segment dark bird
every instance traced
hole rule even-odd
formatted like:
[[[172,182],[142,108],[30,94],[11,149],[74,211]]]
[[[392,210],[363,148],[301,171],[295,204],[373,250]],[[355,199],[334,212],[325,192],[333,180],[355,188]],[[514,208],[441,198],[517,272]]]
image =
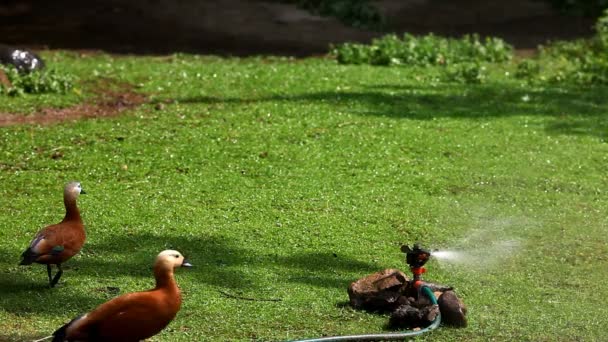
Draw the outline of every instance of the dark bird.
[[[157,256],[154,266],[154,273],[156,281],[156,288],[142,292],[135,292],[122,295],[102,304],[92,311],[74,319],[57,330],[53,334],[53,342],[74,341],[117,341],[121,342],[140,341],[155,335],[167,326],[175,317],[181,306],[181,294],[174,278],[174,269],[180,267],[189,267],[192,265],[176,250],[165,250]]]
[[[63,272],[60,265],[78,253],[84,244],[86,237],[83,223],[76,202],[79,195],[85,193],[79,182],[69,182],[64,189],[64,202],[66,210],[65,217],[60,223],[48,226],[39,231],[33,239],[28,248],[21,254],[22,260],[19,265],[29,265],[33,263],[46,264],[50,287],[54,287],[59,280]],[[51,265],[56,265],[58,270],[53,278],[52,273]]]

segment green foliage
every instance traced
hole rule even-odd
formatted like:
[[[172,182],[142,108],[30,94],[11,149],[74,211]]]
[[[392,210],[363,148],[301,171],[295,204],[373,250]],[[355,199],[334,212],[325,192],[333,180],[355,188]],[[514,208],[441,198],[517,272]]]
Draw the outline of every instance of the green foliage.
[[[594,56],[589,58],[582,61],[576,70],[572,72],[569,78],[577,83],[584,84],[608,84],[608,60],[604,57]]]
[[[565,13],[576,15],[590,16],[594,17],[600,15],[604,9],[608,8],[608,0],[547,0],[556,8]]]
[[[596,34],[596,39],[598,43],[604,52],[608,51],[608,9],[603,11],[601,18],[599,17],[594,27]]]
[[[282,2],[295,3],[301,7],[306,9],[310,12],[324,16],[329,16],[334,17],[346,24],[355,27],[374,30],[382,30],[385,25],[385,20],[376,7],[367,0],[278,0]]]
[[[602,16],[598,18],[594,26],[595,34],[591,39],[581,39],[573,41],[560,41],[554,42],[545,47],[541,47],[541,52],[542,56],[552,58],[559,57],[563,57],[571,59],[577,62],[596,57],[605,58],[608,53],[608,9],[604,11]]]
[[[581,39],[573,41],[559,41],[540,47],[540,53],[538,59],[534,61],[524,61],[519,64],[516,74],[519,78],[534,82],[570,83],[584,85],[608,84],[608,9],[597,21],[595,27],[596,34],[591,39]],[[541,64],[545,67],[540,68]]]
[[[510,60],[512,56],[512,47],[499,38],[488,37],[483,41],[476,35],[468,35],[458,39],[445,38],[431,34],[419,37],[409,34],[405,34],[402,39],[395,35],[391,34],[378,39],[374,39],[371,44],[344,43],[331,48],[331,52],[341,64],[401,65],[447,65],[464,62],[502,62]]]
[[[517,64],[516,72],[515,73],[515,77],[521,79],[532,79],[536,77],[540,74],[540,65],[537,61],[530,59],[526,59]]]
[[[540,55],[541,58],[565,58],[577,61],[586,57],[598,48],[597,41],[594,39],[589,40],[585,39],[578,39],[580,40],[568,41],[560,41],[552,42],[548,45],[539,47]]]
[[[73,78],[70,74],[59,73],[54,70],[44,70],[27,73],[19,72],[16,68],[0,66],[0,70],[5,73],[12,86],[8,88],[4,87],[0,84],[0,94],[5,94],[11,96],[19,96],[25,94],[62,93],[66,93],[73,88]]]
[[[470,62],[472,63],[463,63],[457,64],[453,66],[448,67],[446,74],[448,81],[470,84],[480,84],[486,81],[488,75],[487,68],[479,63]]]

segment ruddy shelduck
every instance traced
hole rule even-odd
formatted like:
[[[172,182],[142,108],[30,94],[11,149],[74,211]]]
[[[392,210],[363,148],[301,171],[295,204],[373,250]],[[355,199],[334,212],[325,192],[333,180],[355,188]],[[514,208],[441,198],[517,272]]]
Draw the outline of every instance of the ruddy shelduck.
[[[74,341],[115,341],[126,342],[143,340],[157,334],[173,320],[181,306],[181,294],[174,277],[174,269],[180,267],[190,267],[191,265],[180,252],[173,250],[164,250],[157,256],[154,266],[154,273],[156,281],[156,288],[142,292],[135,292],[122,295],[102,304],[92,311],[76,318],[60,328],[53,333],[53,342]]]
[[[86,194],[79,182],[69,182],[64,189],[64,202],[66,211],[64,219],[60,223],[48,226],[39,231],[33,239],[28,247],[22,254],[22,260],[19,265],[29,265],[33,263],[46,264],[50,287],[54,287],[58,282],[63,272],[61,264],[68,260],[80,251],[86,239],[86,235],[84,227],[76,201],[80,194]],[[58,270],[53,278],[52,273],[51,265],[56,265]]]

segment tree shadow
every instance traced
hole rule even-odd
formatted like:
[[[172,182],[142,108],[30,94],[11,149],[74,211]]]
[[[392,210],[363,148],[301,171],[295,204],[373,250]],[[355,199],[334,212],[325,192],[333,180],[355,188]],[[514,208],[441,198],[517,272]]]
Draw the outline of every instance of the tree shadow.
[[[320,287],[346,289],[349,284],[355,280],[349,275],[353,272],[364,274],[378,271],[381,267],[375,264],[340,256],[334,253],[311,252],[291,255],[280,259],[278,263],[290,271],[286,278],[289,282],[293,282]]]
[[[603,95],[608,91],[607,87],[602,86],[583,88],[572,86],[548,86],[544,88],[527,88],[490,83],[486,84],[466,86],[460,93],[454,94],[455,85],[447,84],[432,87],[428,86],[413,87],[396,84],[371,85],[357,91],[330,91],[291,95],[274,95],[249,98],[216,97],[202,96],[175,99],[181,103],[227,104],[248,106],[257,103],[269,102],[326,103],[331,104],[341,111],[364,115],[421,120],[428,120],[445,117],[464,119],[477,119],[516,116],[542,116],[552,118],[544,127],[547,134],[587,135],[606,138],[608,131],[608,120],[605,114],[608,110],[608,103]]]
[[[180,251],[193,263],[194,267],[184,272],[184,276],[196,278],[197,283],[232,289],[255,289],[258,282],[251,275],[244,271],[250,265],[255,268],[270,269],[272,273],[278,266],[290,271],[282,278],[287,281],[307,284],[319,287],[335,287],[342,288],[353,280],[347,274],[374,272],[378,270],[378,265],[338,255],[331,252],[300,252],[288,256],[270,255],[261,255],[254,250],[243,247],[232,241],[215,237],[205,237],[190,235],[186,236],[146,233],[135,236],[120,235],[86,242],[80,255],[63,264],[65,271],[61,281],[77,281],[79,275],[98,278],[107,286],[115,286],[106,281],[120,275],[141,278],[152,278],[152,267],[154,259],[159,252],[166,249],[175,249]],[[18,292],[24,289],[41,290],[46,284],[46,272],[43,265],[34,264],[32,272],[40,273],[38,282],[32,284],[28,279],[6,280],[0,286],[1,291]],[[0,251],[0,255],[7,254]]]
[[[50,290],[48,282],[46,276],[46,270],[43,275],[43,270],[44,269],[40,268],[41,272],[40,276],[41,282],[32,282],[31,278],[26,278],[23,274],[13,273],[9,274],[5,274],[0,280],[0,288],[3,294],[13,294],[22,292],[43,291]]]
[[[85,275],[110,278],[117,273],[126,274],[134,277],[151,278],[153,262],[158,253],[166,249],[174,249],[180,251],[195,266],[184,274],[188,276],[195,277],[197,282],[216,286],[232,288],[245,288],[253,286],[254,282],[238,268],[250,260],[249,251],[227,241],[213,237],[185,236],[143,233],[135,237],[122,235],[89,242],[82,251],[87,257],[81,258],[78,262],[78,272]]]
[[[241,247],[228,241],[213,237],[204,238],[189,236],[187,237],[148,234],[139,234],[136,240],[122,235],[95,241],[87,242],[80,255],[63,264],[65,271],[61,281],[75,281],[81,275],[110,279],[118,275],[127,275],[133,277],[152,278],[152,265],[157,253],[165,249],[177,249],[187,256],[195,267],[186,273],[196,278],[197,282],[220,287],[235,288],[254,288],[256,281],[242,271],[244,265],[255,265],[255,267],[266,268],[280,266],[288,269],[294,273],[285,277],[290,281],[304,283],[321,287],[341,287],[353,280],[343,273],[377,271],[377,265],[337,255],[330,252],[309,252],[299,253],[288,256],[259,256],[255,251]],[[27,272],[34,272],[35,282],[18,272],[14,272],[0,281],[0,288],[3,293],[13,293],[45,290],[48,285],[46,281],[46,273],[44,265],[33,264]],[[0,251],[0,255],[9,254]]]
[[[4,310],[13,314],[22,316],[37,315],[43,314],[49,316],[65,316],[66,312],[76,304],[80,307],[96,307],[100,302],[100,298],[93,296],[89,293],[78,293],[76,289],[61,283],[56,288],[49,288],[46,275],[42,276],[40,282],[35,281],[23,274],[13,272],[9,274],[4,274],[0,281],[0,291],[3,295],[0,299],[0,307]]]

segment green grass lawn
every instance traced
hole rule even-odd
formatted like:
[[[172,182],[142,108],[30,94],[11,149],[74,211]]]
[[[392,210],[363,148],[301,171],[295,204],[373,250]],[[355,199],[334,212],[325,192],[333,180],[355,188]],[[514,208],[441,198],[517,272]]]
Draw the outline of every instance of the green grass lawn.
[[[278,341],[334,335],[386,332],[387,316],[358,312],[346,306],[348,283],[389,266],[407,270],[399,245],[418,241],[428,248],[460,249],[477,258],[469,264],[428,263],[426,279],[454,286],[469,308],[469,328],[440,328],[420,340],[447,341],[561,341],[600,340],[606,337],[608,280],[608,87],[528,85],[499,73],[480,86],[446,83],[436,77],[436,69],[337,65],[334,61],[320,59],[298,60],[275,58],[227,59],[194,56],[146,57],[79,56],[69,53],[46,53],[47,63],[79,78],[76,91],[65,95],[0,96],[0,112],[32,112],[47,106],[66,106],[81,101],[88,94],[80,85],[100,77],[131,83],[151,97],[149,103],[114,118],[83,120],[43,126],[35,125],[0,127],[0,340],[25,341],[50,335],[55,328],[113,296],[106,287],[119,287],[122,293],[153,287],[151,264],[159,251],[170,247],[186,254],[196,268],[176,272],[185,301],[175,321],[152,341]],[[62,190],[66,181],[79,180],[88,193],[78,200],[89,237],[81,253],[66,264],[62,287],[48,290],[45,270],[42,265],[18,266],[20,254],[38,229],[63,218]],[[225,297],[221,291],[245,297],[282,299],[277,302],[247,301]],[[62,158],[50,157],[59,149]]]

